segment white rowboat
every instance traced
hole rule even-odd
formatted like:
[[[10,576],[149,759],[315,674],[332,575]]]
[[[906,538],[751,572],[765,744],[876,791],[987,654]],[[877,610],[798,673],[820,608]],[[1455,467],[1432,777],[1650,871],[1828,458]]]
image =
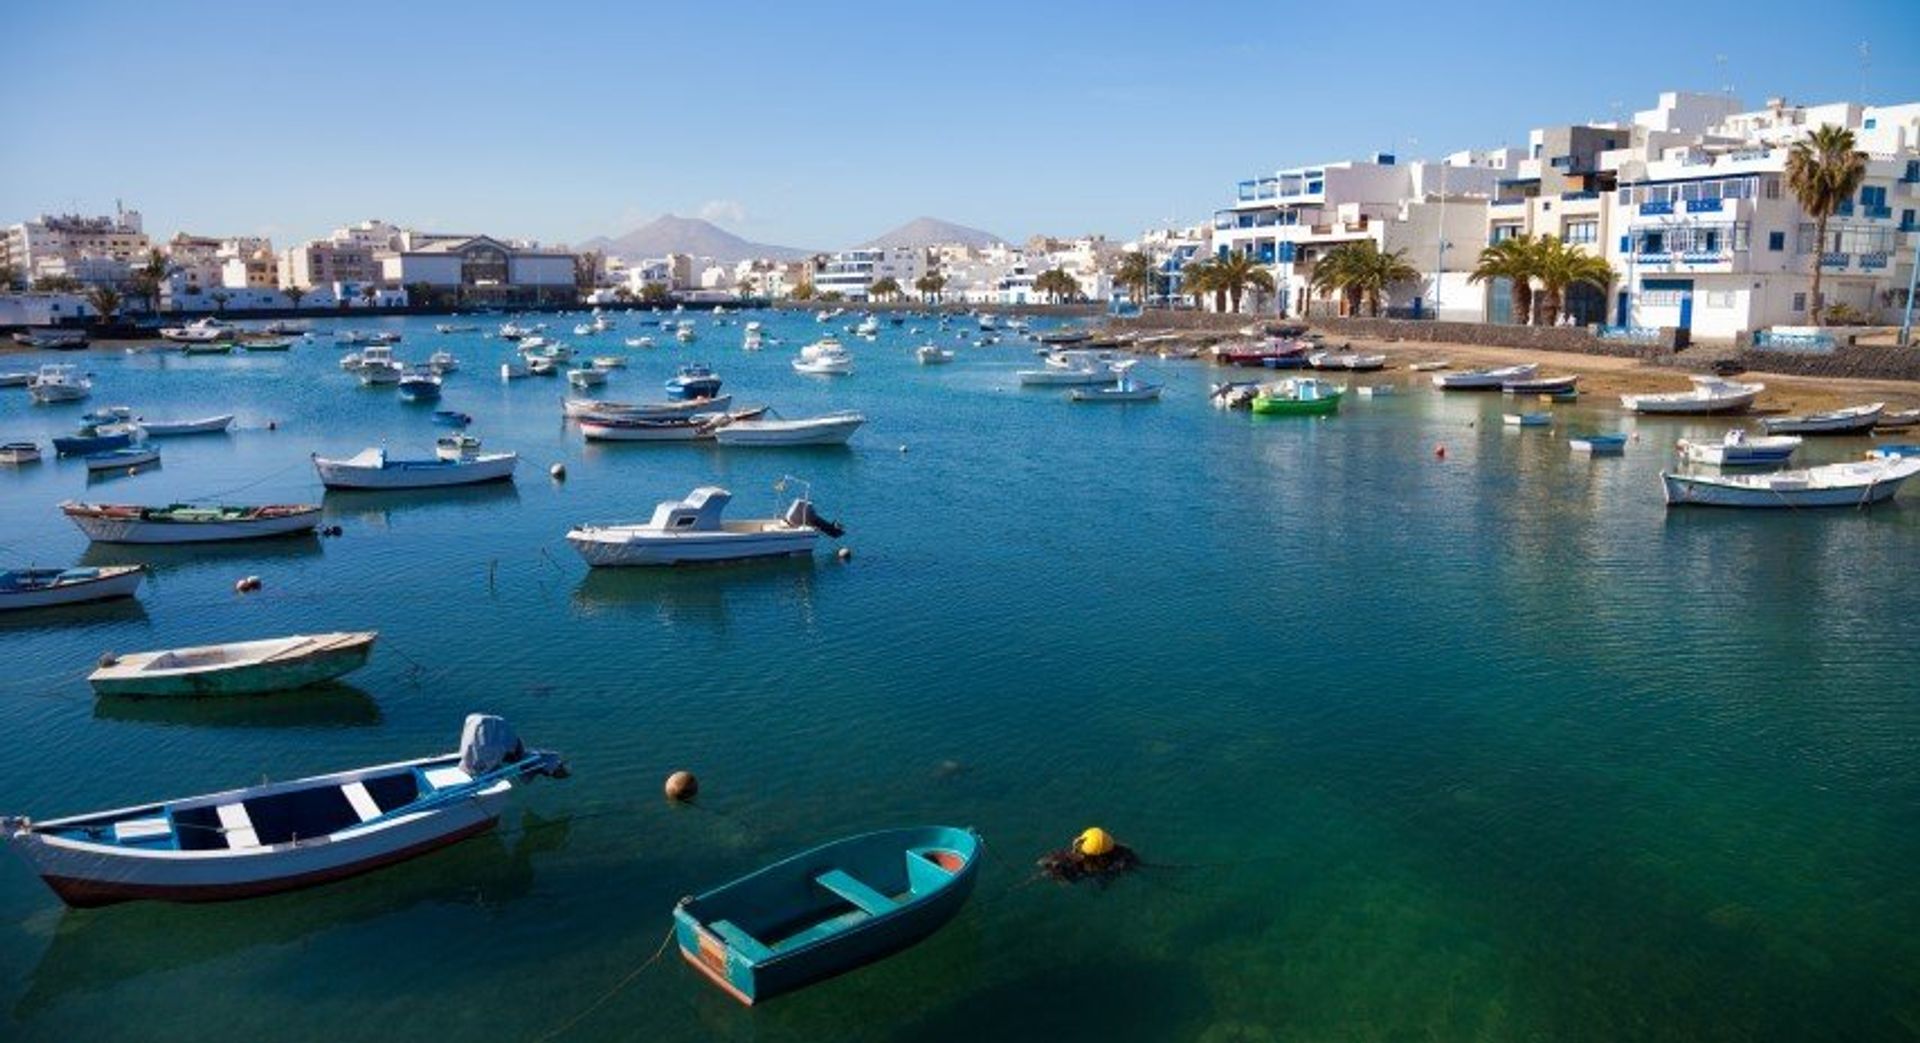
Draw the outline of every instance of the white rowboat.
[[[103,657],[103,665],[88,677],[97,695],[160,697],[257,694],[299,688],[334,679],[366,664],[377,632],[335,632]]]
[[[133,596],[144,575],[144,567],[135,565],[66,569],[32,569],[0,571],[0,611],[37,608],[80,603]]]
[[[1664,471],[1661,476],[1668,506],[1695,505],[1754,508],[1862,507],[1892,499],[1903,482],[1920,471],[1920,456],[1825,465],[1804,470],[1742,475],[1684,475]]]
[[[309,532],[320,523],[321,507],[313,505],[225,506],[170,505],[163,507],[97,504],[68,501],[59,505],[64,514],[93,541],[110,543],[171,544],[239,540]]]
[[[397,490],[449,487],[512,479],[518,456],[511,452],[459,455],[453,459],[438,457],[413,460],[389,459],[384,449],[370,448],[348,459],[329,459],[314,455],[311,460],[325,488]]]

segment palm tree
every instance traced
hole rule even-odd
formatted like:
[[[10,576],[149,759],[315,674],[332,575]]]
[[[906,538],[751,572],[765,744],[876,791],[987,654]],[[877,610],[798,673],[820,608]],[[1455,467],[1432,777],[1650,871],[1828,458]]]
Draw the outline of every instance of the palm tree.
[[[231,295],[223,291],[216,290],[209,294],[210,298],[214,302],[217,312],[224,312],[225,304],[231,299]]]
[[[280,291],[290,302],[291,307],[296,310],[300,307],[301,300],[310,293],[309,288],[295,285],[284,288]]]
[[[1533,275],[1542,282],[1542,323],[1549,326],[1557,324],[1566,291],[1571,286],[1583,284],[1593,286],[1603,292],[1610,288],[1616,276],[1611,266],[1602,258],[1566,244],[1549,233],[1535,242],[1533,252]]]
[[[874,281],[868,288],[868,298],[884,300],[896,296],[901,292],[901,288],[897,280],[889,275]]]
[[[1137,304],[1142,304],[1150,294],[1155,275],[1155,266],[1151,256],[1138,251],[1123,255],[1116,271],[1115,282],[1127,290],[1129,299]]]
[[[930,302],[937,302],[946,284],[946,277],[937,271],[930,271],[915,281],[915,289],[922,294],[924,300]]]
[[[1535,261],[1536,243],[1530,235],[1520,234],[1503,239],[1483,249],[1474,270],[1469,276],[1469,282],[1474,283],[1503,278],[1509,280],[1512,318],[1516,324],[1531,324],[1533,316],[1533,294],[1532,281],[1537,269]]]
[[[1079,295],[1080,285],[1069,273],[1059,268],[1052,268],[1040,274],[1034,281],[1034,289],[1049,296],[1054,304],[1058,304],[1065,298],[1069,298]]]
[[[103,323],[110,323],[117,313],[121,304],[121,295],[109,286],[96,286],[89,289],[86,295],[88,302],[100,316]]]
[[[371,284],[362,287],[360,291],[360,295],[366,302],[367,307],[371,308],[374,307],[379,295],[379,288]]]
[[[1274,286],[1272,275],[1262,267],[1246,252],[1234,251],[1212,262],[1210,266],[1217,294],[1224,291],[1233,312],[1239,312],[1242,298],[1247,289],[1252,288],[1272,293]]]
[[[1338,247],[1347,253],[1342,263],[1348,287],[1364,297],[1370,317],[1379,317],[1382,296],[1391,286],[1420,278],[1420,273],[1405,260],[1405,250],[1382,251],[1372,240],[1363,240]]]
[[[1854,132],[1843,127],[1823,125],[1791,146],[1786,165],[1788,183],[1801,207],[1814,217],[1815,225],[1811,295],[1811,317],[1814,325],[1820,325],[1824,307],[1821,292],[1823,258],[1827,250],[1826,232],[1829,219],[1840,205],[1848,201],[1859,187],[1866,173],[1866,154],[1856,150]]]
[[[146,262],[132,270],[131,277],[133,293],[145,300],[149,312],[157,311],[160,290],[167,273],[167,263],[163,254],[157,249],[150,249]]]
[[[1182,265],[1178,270],[1179,286],[1181,295],[1189,295],[1193,297],[1195,310],[1204,310],[1205,295],[1217,291],[1213,271],[1213,262],[1207,258],[1197,258]]]

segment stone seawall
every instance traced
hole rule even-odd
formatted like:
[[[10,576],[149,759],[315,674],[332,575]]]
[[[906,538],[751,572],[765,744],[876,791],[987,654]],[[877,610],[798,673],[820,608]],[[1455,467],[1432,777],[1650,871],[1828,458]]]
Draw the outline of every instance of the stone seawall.
[[[1920,348],[1854,345],[1840,347],[1829,353],[1742,350],[1735,357],[1739,364],[1756,373],[1773,373],[1811,377],[1907,380],[1920,381]]]
[[[1656,340],[1642,343],[1602,340],[1583,327],[1539,327],[1514,325],[1369,318],[1330,318],[1313,320],[1311,325],[1329,336],[1383,340],[1392,339],[1575,353],[1630,358],[1660,359],[1670,357],[1684,345],[1682,332],[1671,328],[1662,328]]]

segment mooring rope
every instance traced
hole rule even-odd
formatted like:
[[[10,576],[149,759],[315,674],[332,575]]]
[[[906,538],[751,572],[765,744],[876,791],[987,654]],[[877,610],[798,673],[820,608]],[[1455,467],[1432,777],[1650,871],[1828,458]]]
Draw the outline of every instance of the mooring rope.
[[[674,928],[670,925],[660,945],[648,959],[630,971],[609,989],[584,1008],[560,1025],[535,1038],[534,1043],[544,1043],[566,1033],[612,999],[629,985],[643,972],[660,960],[674,941]]]

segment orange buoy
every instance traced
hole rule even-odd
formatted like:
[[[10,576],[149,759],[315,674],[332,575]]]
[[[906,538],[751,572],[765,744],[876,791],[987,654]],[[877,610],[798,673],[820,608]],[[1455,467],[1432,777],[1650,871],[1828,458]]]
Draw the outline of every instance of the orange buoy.
[[[1435,446],[1434,454],[1435,458],[1443,460],[1446,458],[1447,450],[1443,444]]]

